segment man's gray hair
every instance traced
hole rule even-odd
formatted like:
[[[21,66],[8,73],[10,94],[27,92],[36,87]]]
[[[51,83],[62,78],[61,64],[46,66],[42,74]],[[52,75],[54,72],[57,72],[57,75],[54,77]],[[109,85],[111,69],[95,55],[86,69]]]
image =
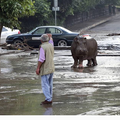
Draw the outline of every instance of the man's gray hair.
[[[41,41],[45,42],[49,41],[49,38],[47,34],[43,34],[40,38]]]

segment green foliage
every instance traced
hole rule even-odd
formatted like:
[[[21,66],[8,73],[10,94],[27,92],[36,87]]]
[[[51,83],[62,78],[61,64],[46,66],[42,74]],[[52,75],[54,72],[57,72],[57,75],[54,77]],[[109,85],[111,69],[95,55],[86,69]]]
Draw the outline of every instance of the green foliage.
[[[115,5],[120,5],[120,0],[105,0],[105,4],[110,5],[108,4]]]
[[[37,26],[46,25],[54,25],[54,11],[52,11],[52,7],[54,6],[54,0],[33,0],[35,1],[29,0],[0,0],[0,32],[3,25],[11,28],[15,27],[19,27],[21,21],[21,27],[23,32],[28,31],[32,29]],[[120,0],[58,0],[58,6],[60,7],[60,11],[57,12],[57,21],[58,25],[62,25],[64,22],[67,16],[72,15],[74,15],[77,11],[77,13],[80,12],[81,13],[85,11],[89,11],[91,9],[95,9],[96,5],[99,5],[99,7],[102,5],[110,5],[108,4],[120,5]],[[35,16],[32,16],[33,15]]]
[[[35,15],[33,16],[28,16],[30,17],[25,16],[19,19],[21,22],[21,32],[27,32],[34,28],[38,26],[45,25],[49,24],[47,23],[52,23],[51,18],[53,18],[52,13],[52,9],[50,8],[51,2],[48,2],[48,0],[35,0],[34,6],[35,10]]]
[[[92,8],[93,8],[97,5],[101,3],[99,2],[102,0],[74,0],[74,4],[73,8],[75,11],[76,12],[81,11],[79,12],[87,11]]]
[[[49,17],[48,16],[50,13],[50,3],[46,1],[48,0],[35,0],[35,4],[33,5],[35,5],[36,13],[37,13],[45,17]]]
[[[8,27],[13,28],[14,26],[19,27],[19,23],[18,18],[23,16],[30,15],[34,15],[34,6],[32,0],[1,0],[0,3],[0,25],[3,26],[3,25]]]
[[[81,13],[85,11],[89,11],[91,9],[95,9],[96,6],[99,7],[110,4],[113,4],[118,5],[120,2],[120,0],[58,0],[58,6],[60,7],[60,11],[57,11],[57,24],[59,25],[63,25],[64,22],[67,16],[68,17],[70,15],[74,15],[74,14],[79,12]],[[35,5],[35,14],[32,18],[32,16],[28,17],[23,17],[21,21],[22,21],[22,25],[21,26],[23,32],[28,31],[32,29],[37,26],[46,25],[54,25],[54,19],[55,13],[56,12],[52,11],[52,7],[54,6],[54,0],[35,0],[34,7]],[[36,22],[33,22],[34,21]]]
[[[67,16],[69,15],[73,15],[77,12],[81,12],[80,13],[84,11],[89,11],[92,7],[93,9],[96,5],[100,4],[100,1],[102,0],[59,0],[59,4],[60,10],[58,13],[58,20],[59,18],[62,23],[63,23]]]

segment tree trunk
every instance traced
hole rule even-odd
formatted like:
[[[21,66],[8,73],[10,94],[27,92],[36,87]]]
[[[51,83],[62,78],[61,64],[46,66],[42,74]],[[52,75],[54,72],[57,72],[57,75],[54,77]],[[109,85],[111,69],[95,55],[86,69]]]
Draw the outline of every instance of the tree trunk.
[[[0,44],[1,42],[1,34],[3,26],[0,22]]]

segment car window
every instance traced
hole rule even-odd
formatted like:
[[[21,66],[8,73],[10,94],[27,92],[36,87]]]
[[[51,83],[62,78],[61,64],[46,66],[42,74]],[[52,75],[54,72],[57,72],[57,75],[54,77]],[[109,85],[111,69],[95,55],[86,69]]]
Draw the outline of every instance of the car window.
[[[47,29],[46,33],[57,34],[61,34],[62,33],[59,29],[55,28],[47,28]]]
[[[44,34],[45,33],[45,29],[47,28],[40,28],[38,29],[33,33],[38,35],[39,34]]]
[[[61,29],[69,33],[71,33],[73,32],[63,27],[60,27]]]
[[[4,26],[2,29],[2,32],[7,31],[7,30]]]

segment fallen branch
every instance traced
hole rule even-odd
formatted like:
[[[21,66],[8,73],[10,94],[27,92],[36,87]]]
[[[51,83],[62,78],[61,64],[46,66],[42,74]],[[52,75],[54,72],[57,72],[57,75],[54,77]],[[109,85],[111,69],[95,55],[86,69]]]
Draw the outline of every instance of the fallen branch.
[[[110,34],[106,35],[108,36],[115,36],[120,35],[120,33],[112,33]]]
[[[2,46],[6,46],[8,44],[6,43],[2,43],[4,44],[0,44],[0,48]]]
[[[29,46],[27,43],[17,43],[19,44],[14,45],[16,44],[5,44],[4,46],[2,45],[3,46],[2,49],[13,50],[23,50],[27,51],[35,49],[34,48]]]

